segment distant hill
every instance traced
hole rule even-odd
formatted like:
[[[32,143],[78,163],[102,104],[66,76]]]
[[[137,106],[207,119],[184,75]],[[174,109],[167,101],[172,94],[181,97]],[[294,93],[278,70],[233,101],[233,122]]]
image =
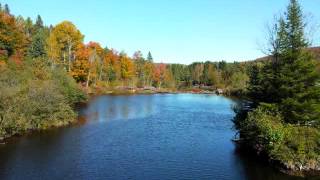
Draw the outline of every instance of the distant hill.
[[[306,49],[311,52],[315,57],[316,60],[320,62],[320,47],[313,47]],[[262,61],[269,60],[271,56],[264,56],[266,57],[262,57],[255,60],[256,61]]]
[[[313,48],[309,48],[309,49],[314,55],[317,61],[320,61],[320,47],[311,47]]]

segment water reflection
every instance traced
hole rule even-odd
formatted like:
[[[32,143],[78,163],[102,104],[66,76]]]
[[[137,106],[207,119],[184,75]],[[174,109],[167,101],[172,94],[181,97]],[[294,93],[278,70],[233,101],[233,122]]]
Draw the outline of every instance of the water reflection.
[[[142,118],[150,116],[156,112],[156,108],[155,110],[153,102],[153,96],[145,96],[141,95],[139,98],[132,96],[117,96],[116,98],[113,96],[106,96],[94,99],[90,104],[89,108],[85,112],[86,117],[87,117],[90,123],[96,121],[101,122],[119,120],[128,120],[138,118]]]

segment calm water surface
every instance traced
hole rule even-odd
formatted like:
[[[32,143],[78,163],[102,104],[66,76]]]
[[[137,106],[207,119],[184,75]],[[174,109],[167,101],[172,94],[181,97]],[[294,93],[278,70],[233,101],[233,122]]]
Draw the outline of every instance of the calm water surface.
[[[266,165],[261,164],[239,153],[235,145],[231,140],[235,133],[232,129],[232,119],[234,115],[232,108],[235,102],[228,98],[212,95],[201,95],[182,94],[178,95],[148,95],[126,96],[104,96],[96,98],[81,113],[86,117],[87,121],[79,125],[32,134],[12,140],[7,145],[0,145],[0,179],[82,179],[86,180],[95,179],[221,179],[239,180],[246,179],[267,179],[298,179],[278,173]]]

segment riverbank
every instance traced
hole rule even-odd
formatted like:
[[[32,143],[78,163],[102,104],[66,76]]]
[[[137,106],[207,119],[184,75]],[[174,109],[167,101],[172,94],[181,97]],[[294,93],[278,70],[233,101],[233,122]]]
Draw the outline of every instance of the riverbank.
[[[240,90],[234,91],[232,91],[224,89],[208,89],[189,87],[179,88],[181,89],[173,88],[158,88],[154,87],[150,86],[152,87],[145,87],[141,88],[133,87],[115,87],[111,88],[89,87],[82,87],[82,89],[86,94],[95,96],[104,95],[119,95],[124,94],[122,95],[133,94],[176,94],[181,93],[200,94],[212,94],[221,95],[232,96],[236,96],[240,97],[240,94],[244,94]]]
[[[246,144],[246,142],[238,139],[234,141],[236,145],[239,152],[244,155],[249,157],[253,160],[257,160],[261,163],[268,165],[277,171],[292,176],[307,178],[313,178],[319,176],[320,176],[320,164],[315,162],[317,161],[316,160],[311,163],[306,164],[308,165],[304,165],[298,166],[292,162],[284,162],[273,158],[269,156],[267,152],[266,152],[261,149],[261,145],[256,144],[254,147],[250,145]]]

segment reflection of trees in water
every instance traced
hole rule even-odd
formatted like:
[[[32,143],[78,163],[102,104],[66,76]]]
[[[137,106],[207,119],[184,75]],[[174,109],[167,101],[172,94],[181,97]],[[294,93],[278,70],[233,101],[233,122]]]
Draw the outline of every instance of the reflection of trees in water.
[[[129,114],[135,109],[133,108],[129,108],[129,105],[126,103],[122,105],[121,108],[121,114],[124,119],[129,119],[132,114]]]
[[[86,114],[88,119],[96,121],[125,120],[131,119],[139,117],[139,118],[149,116],[153,113],[154,109],[153,107],[152,96],[106,96],[98,99],[91,103]]]
[[[117,113],[116,110],[117,108],[112,105],[108,107],[107,106],[107,110],[105,116],[106,118],[105,119],[109,118],[107,117],[113,118],[117,117]]]
[[[147,104],[143,107],[145,107],[145,111],[147,115],[151,115],[153,111],[153,97],[152,96],[145,101],[146,103]]]

